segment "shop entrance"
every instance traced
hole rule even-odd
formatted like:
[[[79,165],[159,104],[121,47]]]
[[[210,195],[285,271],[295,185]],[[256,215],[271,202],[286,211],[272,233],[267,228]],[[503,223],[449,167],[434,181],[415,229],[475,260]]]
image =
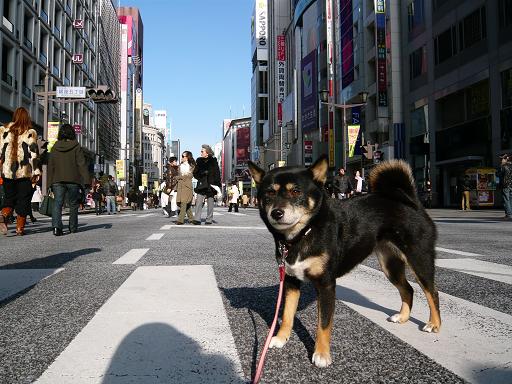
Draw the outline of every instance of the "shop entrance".
[[[481,166],[484,160],[483,156],[469,156],[464,158],[445,161],[437,163],[437,170],[436,174],[437,190],[438,203],[439,207],[450,208],[461,208],[461,202],[462,194],[460,184],[467,169],[472,167]]]

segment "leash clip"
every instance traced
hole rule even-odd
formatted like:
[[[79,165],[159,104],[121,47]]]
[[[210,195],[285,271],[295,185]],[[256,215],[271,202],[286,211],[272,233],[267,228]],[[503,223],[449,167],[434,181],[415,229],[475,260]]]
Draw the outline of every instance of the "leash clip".
[[[288,247],[283,242],[279,242],[279,251],[281,255],[281,259],[279,263],[280,266],[285,264],[285,261],[288,256]]]

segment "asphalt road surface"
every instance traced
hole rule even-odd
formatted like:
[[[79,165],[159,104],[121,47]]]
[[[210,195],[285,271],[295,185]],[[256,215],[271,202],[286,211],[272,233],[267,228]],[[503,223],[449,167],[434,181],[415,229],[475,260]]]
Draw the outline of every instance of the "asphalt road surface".
[[[176,225],[159,210],[125,211],[116,215],[80,215],[78,233],[55,238],[51,233],[49,219],[40,217],[38,222],[27,226],[27,236],[17,238],[13,232],[0,239],[0,384],[20,383],[249,383],[273,317],[278,288],[278,276],[272,240],[255,209],[241,209],[239,213],[228,213],[225,208],[215,208],[214,225]],[[409,275],[416,292],[411,320],[402,326],[386,320],[401,307],[398,292],[385,278],[373,256],[351,273],[337,281],[337,298],[331,348],[333,363],[329,368],[320,369],[311,364],[316,328],[316,300],[312,285],[304,285],[291,338],[284,348],[269,350],[261,383],[512,383],[512,222],[504,222],[500,211],[471,211],[430,210],[440,232],[437,247],[437,276],[443,325],[440,334],[428,334],[420,331],[428,317],[428,308],[422,292]]]

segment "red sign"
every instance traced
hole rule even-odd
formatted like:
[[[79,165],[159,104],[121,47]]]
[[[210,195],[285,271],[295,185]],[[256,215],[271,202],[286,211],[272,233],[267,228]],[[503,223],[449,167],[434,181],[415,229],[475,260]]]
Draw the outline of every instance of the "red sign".
[[[76,29],[83,29],[84,27],[84,20],[82,19],[77,19],[73,20],[73,27]]]
[[[304,141],[304,152],[307,153],[312,153],[313,151],[313,141]]]
[[[81,125],[79,124],[74,124],[73,127],[76,134],[81,134]]]
[[[278,35],[277,38],[277,60],[280,61],[285,61],[286,59],[286,55],[285,36],[283,35]]]
[[[72,62],[76,64],[82,64],[83,62],[83,54],[79,53],[81,54],[73,54],[72,58]]]

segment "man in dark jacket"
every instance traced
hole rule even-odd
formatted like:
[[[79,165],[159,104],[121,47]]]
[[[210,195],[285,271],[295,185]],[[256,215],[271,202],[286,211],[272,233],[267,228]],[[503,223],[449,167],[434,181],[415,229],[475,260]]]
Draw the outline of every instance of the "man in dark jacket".
[[[502,190],[503,203],[505,212],[504,220],[512,220],[512,155],[506,155],[501,155],[501,166],[499,171],[500,183]]]
[[[349,197],[353,189],[352,184],[349,177],[345,173],[345,169],[340,167],[338,175],[335,176],[333,182],[334,192],[337,198],[341,200]]]
[[[208,225],[213,223],[213,214],[215,190],[212,186],[216,186],[220,188],[221,185],[219,165],[217,160],[213,155],[213,151],[209,145],[203,143],[201,150],[201,156],[196,161],[196,165],[193,172],[193,176],[197,179],[197,184],[195,190],[194,190],[197,194],[195,206],[194,225],[201,225],[201,217],[203,204],[206,198],[207,200],[207,214],[205,222]]]
[[[62,208],[66,195],[68,200],[70,209],[69,216],[69,227],[70,233],[76,233],[78,225],[79,191],[88,180],[90,176],[86,164],[82,148],[76,139],[76,135],[73,127],[68,124],[63,124],[59,131],[57,141],[53,146],[49,157],[48,172],[48,185],[50,185],[55,198],[52,216],[53,235],[58,236],[63,235]]]
[[[107,181],[103,184],[103,188],[105,195],[106,204],[106,208],[108,215],[112,214],[116,214],[116,196],[118,191],[118,187],[114,180],[112,175],[108,175]]]

